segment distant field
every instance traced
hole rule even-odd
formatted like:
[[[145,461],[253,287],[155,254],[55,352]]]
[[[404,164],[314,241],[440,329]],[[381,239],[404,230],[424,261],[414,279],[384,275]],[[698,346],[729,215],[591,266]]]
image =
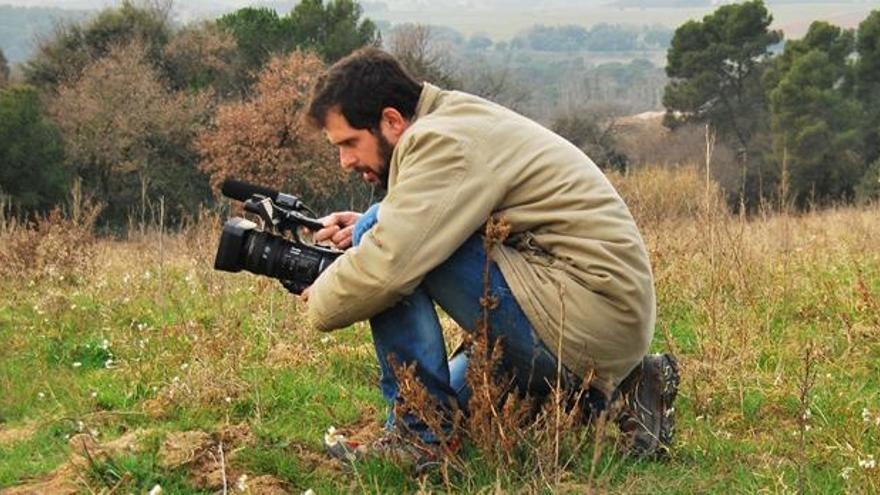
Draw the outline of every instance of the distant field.
[[[585,5],[585,6],[531,10],[484,11],[468,9],[435,9],[403,10],[371,14],[373,18],[394,23],[410,22],[443,25],[453,28],[468,36],[478,33],[484,33],[496,40],[505,40],[535,24],[555,25],[562,24],[574,24],[588,26],[604,22],[614,24],[659,24],[675,28],[690,19],[699,19],[713,11],[716,7],[692,8],[662,8],[640,9]],[[804,3],[779,5],[769,7],[776,21],[773,28],[783,29],[787,37],[799,37],[804,34],[812,21],[821,19],[846,27],[855,27],[874,9],[880,8],[877,3],[852,4],[834,4]]]

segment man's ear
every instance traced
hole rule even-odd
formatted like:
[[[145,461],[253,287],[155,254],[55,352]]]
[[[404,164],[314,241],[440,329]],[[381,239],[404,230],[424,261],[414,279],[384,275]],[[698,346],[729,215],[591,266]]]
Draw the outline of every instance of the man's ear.
[[[382,116],[380,124],[380,127],[383,133],[392,143],[396,142],[397,140],[409,126],[410,122],[395,108],[391,107],[385,107],[382,111]]]

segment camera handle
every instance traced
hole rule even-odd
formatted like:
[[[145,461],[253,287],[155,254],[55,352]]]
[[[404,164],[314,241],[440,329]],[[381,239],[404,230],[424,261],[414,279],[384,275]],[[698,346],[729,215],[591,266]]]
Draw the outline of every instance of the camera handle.
[[[259,195],[255,195],[244,202],[244,207],[245,211],[256,214],[262,221],[264,226],[272,226],[272,230],[279,234],[285,231],[290,231],[299,243],[303,242],[299,235],[297,227],[302,226],[314,231],[320,230],[324,226],[321,222],[314,218],[308,217],[297,211],[278,206],[277,208],[274,203],[270,198]]]

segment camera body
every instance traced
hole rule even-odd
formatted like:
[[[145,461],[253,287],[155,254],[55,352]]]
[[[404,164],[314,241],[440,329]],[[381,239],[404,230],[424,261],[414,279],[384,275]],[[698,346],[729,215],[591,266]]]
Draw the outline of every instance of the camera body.
[[[266,188],[232,180],[226,180],[220,189],[225,196],[244,202],[244,210],[254,214],[260,219],[260,224],[241,217],[230,218],[224,225],[215,259],[214,268],[221,271],[238,272],[242,270],[281,280],[284,286],[292,292],[299,294],[313,283],[316,278],[343,252],[304,242],[299,233],[300,227],[317,230],[323,227],[308,207],[294,196]]]

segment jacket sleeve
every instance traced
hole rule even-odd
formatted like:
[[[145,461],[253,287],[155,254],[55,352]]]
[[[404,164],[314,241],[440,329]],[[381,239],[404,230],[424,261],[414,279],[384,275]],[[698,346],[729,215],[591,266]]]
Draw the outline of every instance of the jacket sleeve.
[[[467,144],[435,132],[424,132],[404,137],[398,145],[401,155],[395,184],[381,204],[378,221],[355,248],[350,249],[327,269],[310,288],[307,315],[311,324],[319,330],[333,330],[370,317],[392,306],[415,290],[426,274],[445,260],[485,222],[503,195],[502,185],[492,180],[490,168],[466,153]]]

